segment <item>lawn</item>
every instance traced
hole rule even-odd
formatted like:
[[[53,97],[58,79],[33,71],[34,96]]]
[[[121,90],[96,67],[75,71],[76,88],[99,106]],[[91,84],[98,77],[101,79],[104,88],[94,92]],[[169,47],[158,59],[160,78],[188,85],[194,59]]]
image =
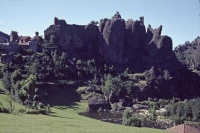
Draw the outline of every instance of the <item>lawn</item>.
[[[88,118],[84,116],[80,116],[79,113],[82,112],[86,111],[87,105],[87,103],[83,101],[79,102],[75,102],[77,103],[72,105],[66,106],[54,106],[52,109],[52,113],[49,115],[38,115],[26,114],[18,113],[18,109],[26,108],[17,103],[14,103],[15,107],[15,110],[13,114],[8,114],[0,113],[0,133],[123,133],[121,132],[128,133],[167,133],[167,131],[160,130],[156,129],[146,128],[141,128],[131,127],[104,122],[94,119]],[[8,105],[6,100],[8,96],[5,94],[0,94],[0,102],[4,105],[2,106],[7,107]]]

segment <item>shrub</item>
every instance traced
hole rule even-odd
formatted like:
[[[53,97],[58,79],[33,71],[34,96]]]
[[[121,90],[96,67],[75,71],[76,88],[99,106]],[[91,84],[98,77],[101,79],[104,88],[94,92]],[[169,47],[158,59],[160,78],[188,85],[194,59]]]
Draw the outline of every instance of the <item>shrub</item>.
[[[139,117],[139,116],[132,115],[132,111],[130,110],[125,110],[123,114],[122,119],[122,121],[123,119],[122,124],[127,126],[142,127],[143,126],[143,122],[142,121]]]
[[[13,112],[15,109],[15,107],[11,96],[9,96],[6,100],[8,104],[7,108],[8,108],[9,113],[13,113]]]
[[[0,101],[0,113],[9,113],[9,110],[3,107],[3,105]]]
[[[184,122],[185,121],[181,118],[176,118],[172,119],[172,122],[170,123],[175,123],[177,125],[183,124]]]
[[[17,111],[20,113],[26,113],[26,109],[22,108],[21,108]]]
[[[47,115],[46,111],[44,110],[30,110],[26,112],[28,113],[26,114],[40,114]]]
[[[9,110],[3,107],[0,107],[0,113],[9,113]]]

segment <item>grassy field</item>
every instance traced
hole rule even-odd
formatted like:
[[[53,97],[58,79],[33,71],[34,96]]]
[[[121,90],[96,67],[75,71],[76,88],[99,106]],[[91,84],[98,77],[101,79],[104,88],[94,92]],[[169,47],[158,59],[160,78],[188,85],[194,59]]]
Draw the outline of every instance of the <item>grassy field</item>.
[[[83,112],[86,111],[87,106],[87,102],[79,102],[74,105],[66,106],[54,106],[52,109],[52,114],[48,115],[40,115],[24,114],[18,113],[18,109],[24,108],[26,108],[17,103],[13,103],[15,104],[15,110],[13,114],[8,114],[0,113],[0,133],[123,133],[121,132],[130,133],[167,133],[167,131],[159,130],[158,129],[142,128],[131,127],[104,122],[82,116],[79,115],[79,112]],[[0,94],[0,101],[4,105],[2,106],[7,107],[7,102],[6,100],[8,96],[4,94]]]

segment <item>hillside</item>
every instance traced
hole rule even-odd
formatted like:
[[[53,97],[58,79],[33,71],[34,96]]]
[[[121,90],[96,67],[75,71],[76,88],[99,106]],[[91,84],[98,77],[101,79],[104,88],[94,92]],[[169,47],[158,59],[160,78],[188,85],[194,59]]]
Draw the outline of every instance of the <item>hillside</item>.
[[[186,66],[188,67],[186,68],[193,70],[198,70],[199,72],[200,68],[200,39],[198,36],[194,41],[190,42],[188,41],[183,44],[176,47],[175,47],[174,51],[176,55],[176,56],[180,62]]]
[[[159,130],[158,129],[142,128],[131,127],[104,122],[94,119],[89,118],[82,116],[79,115],[79,112],[85,112],[88,105],[84,102],[79,102],[75,104],[77,105],[67,106],[54,106],[52,109],[52,113],[49,115],[40,115],[24,114],[18,113],[18,110],[25,107],[22,106],[16,103],[15,102],[16,109],[14,113],[15,114],[8,114],[0,113],[0,119],[1,117],[0,126],[0,132],[3,133],[9,132],[22,133],[28,133],[26,132],[33,133],[37,132],[40,133],[53,133],[57,132],[62,133],[62,132],[69,133],[94,133],[92,132],[99,133],[119,133],[123,132],[130,133],[134,132],[141,133],[167,133],[167,131]],[[0,94],[0,100],[6,108],[7,103],[5,100],[7,96],[8,95],[2,94]],[[54,100],[59,99],[58,102],[60,99],[59,95],[58,97],[53,97],[56,99]],[[64,102],[67,98],[61,98]],[[70,94],[68,96],[72,97],[70,95]],[[103,131],[102,127],[104,127]]]

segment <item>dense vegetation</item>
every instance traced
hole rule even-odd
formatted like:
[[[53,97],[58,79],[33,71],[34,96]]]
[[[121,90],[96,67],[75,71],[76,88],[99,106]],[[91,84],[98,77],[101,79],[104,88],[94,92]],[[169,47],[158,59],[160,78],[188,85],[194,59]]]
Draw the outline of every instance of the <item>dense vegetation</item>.
[[[20,113],[21,114],[11,114],[9,115],[1,113],[0,114],[1,121],[0,122],[0,129],[1,133],[7,132],[24,133],[28,133],[26,132],[33,133],[37,132],[40,133],[59,132],[74,133],[93,133],[91,132],[100,133],[120,133],[125,131],[127,133],[137,132],[138,133],[167,133],[167,131],[157,130],[159,129],[142,128],[128,127],[120,125],[103,122],[93,119],[92,119],[82,116],[79,115],[79,112],[83,112],[87,109],[87,104],[85,103],[78,103],[77,105],[71,106],[56,106],[52,108],[52,112],[54,112],[50,115],[32,115]],[[5,108],[6,106],[7,108],[7,100],[6,102],[7,97],[6,95],[0,94],[0,100]],[[15,107],[15,109],[14,113],[17,113],[19,109],[24,109],[24,107],[17,103],[14,103]],[[102,127],[104,127],[104,130],[102,130]],[[65,96],[68,97],[70,96]]]
[[[109,102],[112,103],[114,110],[118,110],[117,103],[121,101],[123,107],[130,107],[134,104],[139,102],[139,100],[147,99],[147,95],[153,97],[154,92],[161,94],[159,88],[166,82],[172,78],[167,70],[158,70],[154,66],[150,70],[143,73],[136,73],[132,74],[132,70],[127,68],[123,71],[119,71],[103,62],[97,62],[93,59],[87,60],[82,60],[68,57],[67,53],[55,51],[49,51],[45,50],[41,53],[37,53],[32,51],[27,51],[23,56],[20,54],[14,55],[13,61],[1,65],[1,70],[0,75],[4,81],[5,90],[10,96],[10,100],[8,100],[9,108],[0,107],[0,112],[8,113],[12,113],[15,108],[12,101],[13,100],[26,106],[29,110],[25,113],[38,114],[46,114],[51,113],[48,102],[42,104],[40,99],[45,99],[37,94],[41,91],[38,86],[44,85],[48,82],[56,81],[60,80],[65,81],[69,80],[79,81],[90,87],[93,96],[95,96],[96,88],[100,88],[100,92],[98,95],[109,97]],[[122,124],[129,126],[146,127],[166,128],[166,126],[155,122],[158,118],[157,110],[162,108],[168,106],[167,111],[163,116],[170,119],[174,122],[180,124],[186,121],[190,121],[199,122],[200,117],[199,106],[199,99],[186,101],[187,102],[176,102],[164,99],[160,99],[148,97],[148,102],[144,104],[149,105],[148,115],[140,115],[136,112],[124,111]],[[166,90],[162,90],[162,94],[168,91]],[[66,84],[60,83],[58,83],[64,85]],[[21,112],[24,112],[22,108]]]
[[[175,122],[175,123],[179,124],[184,122],[185,121],[189,121],[200,122],[200,98],[196,98],[198,99],[186,100],[183,102],[172,103],[167,109],[169,111],[166,113],[166,117],[167,116],[174,120]]]

